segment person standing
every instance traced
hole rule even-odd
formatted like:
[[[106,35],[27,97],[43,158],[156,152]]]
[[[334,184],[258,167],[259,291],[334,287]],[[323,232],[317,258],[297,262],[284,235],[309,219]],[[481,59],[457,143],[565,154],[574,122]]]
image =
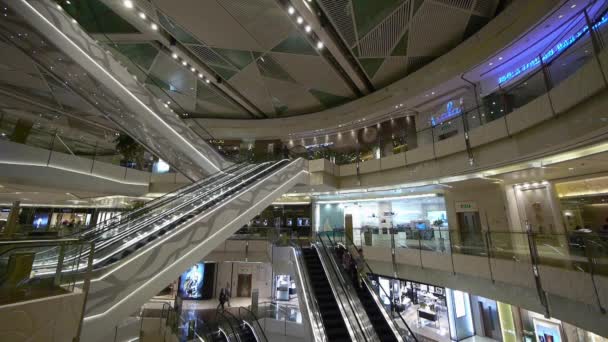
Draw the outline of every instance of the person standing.
[[[225,291],[226,302],[228,307],[231,307],[231,302],[230,304],[231,296],[231,288],[229,283],[227,281]]]
[[[225,310],[224,305],[226,301],[226,297],[225,290],[223,289],[221,289],[219,296],[219,303],[216,309],[217,310],[219,311],[221,306],[221,309],[222,311]]]

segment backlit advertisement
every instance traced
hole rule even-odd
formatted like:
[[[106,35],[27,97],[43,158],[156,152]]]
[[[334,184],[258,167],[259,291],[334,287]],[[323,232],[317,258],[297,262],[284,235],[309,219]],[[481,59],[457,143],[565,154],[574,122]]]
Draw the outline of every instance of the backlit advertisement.
[[[180,276],[178,292],[180,297],[184,299],[202,299],[203,294],[202,293],[204,277],[205,265],[204,263],[198,263],[191,267]]]

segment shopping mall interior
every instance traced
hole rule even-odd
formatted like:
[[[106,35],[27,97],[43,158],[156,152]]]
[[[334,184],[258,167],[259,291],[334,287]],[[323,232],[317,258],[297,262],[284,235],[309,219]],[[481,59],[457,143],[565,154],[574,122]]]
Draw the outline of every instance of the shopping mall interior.
[[[608,342],[608,0],[0,0],[0,342],[191,342],[199,341],[263,342]]]

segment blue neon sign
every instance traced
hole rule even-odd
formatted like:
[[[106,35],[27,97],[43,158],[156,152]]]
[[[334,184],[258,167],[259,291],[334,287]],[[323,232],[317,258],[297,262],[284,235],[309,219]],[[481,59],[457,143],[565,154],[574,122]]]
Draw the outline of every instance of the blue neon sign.
[[[450,119],[459,115],[462,113],[462,109],[460,106],[456,107],[454,107],[454,105],[453,101],[449,101],[446,105],[446,111],[442,112],[438,116],[436,120],[435,117],[431,117],[431,126],[435,126]]]
[[[589,31],[589,27],[586,24],[583,28],[571,36],[561,41],[544,53],[513,70],[506,73],[498,78],[498,83],[501,84],[507,82],[528,71],[535,68],[541,64],[541,61],[544,62],[559,54],[568,47],[577,41],[582,36]],[[597,23],[592,26],[594,30],[608,22],[608,16],[603,16]]]

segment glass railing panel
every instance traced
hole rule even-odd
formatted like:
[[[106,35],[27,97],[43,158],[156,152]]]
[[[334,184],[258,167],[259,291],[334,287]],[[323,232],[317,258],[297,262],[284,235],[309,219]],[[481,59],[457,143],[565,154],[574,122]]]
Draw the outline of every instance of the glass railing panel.
[[[82,251],[91,247],[90,243],[72,239],[58,239],[54,240],[20,240],[0,241],[0,304],[5,304],[63,294],[73,291],[76,279],[69,271],[84,265],[83,269],[87,269],[88,259],[82,255]],[[38,270],[33,269],[34,263],[39,262],[42,257],[50,264],[49,268]],[[49,259],[45,252],[50,249],[57,249],[53,259]],[[74,255],[81,256],[67,261],[66,255]]]
[[[488,236],[490,249],[489,250],[491,257],[496,258],[513,260],[519,262],[523,262],[530,263],[530,251],[528,241],[528,234],[524,233],[510,232],[487,232]]]
[[[451,239],[451,250],[455,253],[479,256],[487,256],[488,254],[487,237],[483,232],[479,231],[453,231],[450,237]]]

